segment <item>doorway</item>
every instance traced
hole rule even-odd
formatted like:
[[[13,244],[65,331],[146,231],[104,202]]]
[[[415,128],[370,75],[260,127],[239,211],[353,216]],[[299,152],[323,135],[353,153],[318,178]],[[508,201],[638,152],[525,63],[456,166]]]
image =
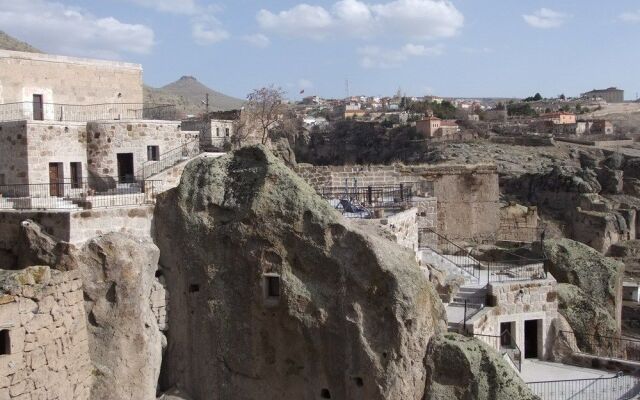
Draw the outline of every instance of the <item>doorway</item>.
[[[49,176],[50,186],[49,191],[50,191],[49,195],[55,197],[63,197],[63,188],[62,163],[49,163]]]
[[[118,153],[117,156],[118,178],[119,183],[134,183],[134,170],[133,153]]]
[[[36,120],[44,120],[43,100],[43,96],[40,94],[34,94],[32,98],[32,105],[33,119]]]
[[[539,327],[539,323],[542,320],[526,320],[525,323],[524,348],[525,358],[539,358],[538,346],[539,342],[538,339]]]

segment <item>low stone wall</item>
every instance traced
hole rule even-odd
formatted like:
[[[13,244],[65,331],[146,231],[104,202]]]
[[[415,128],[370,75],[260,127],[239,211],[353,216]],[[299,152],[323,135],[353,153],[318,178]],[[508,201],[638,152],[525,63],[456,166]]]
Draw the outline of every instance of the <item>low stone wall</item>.
[[[78,245],[93,237],[103,234],[114,232],[130,233],[138,237],[145,238],[152,237],[154,206],[119,207],[78,211],[48,211],[37,212],[12,210],[0,211],[0,268],[13,268],[17,256],[21,222],[28,219],[32,220],[42,226],[45,232],[62,241]]]
[[[16,281],[20,284],[5,289],[6,294],[0,296],[0,336],[7,336],[10,344],[4,355],[0,355],[0,399],[24,400],[51,399],[89,400],[93,369],[90,359],[83,299],[82,285],[78,271],[61,272],[52,270],[47,267],[31,267],[24,271],[14,272]],[[7,270],[1,273],[6,279]]]
[[[426,191],[428,195],[438,198],[438,231],[453,240],[490,241],[495,239],[499,224],[499,189],[497,169],[494,165],[428,165],[406,166],[402,165],[382,166],[315,166],[307,164],[299,164],[296,169],[297,173],[319,192],[324,187],[343,187],[346,183],[352,187],[355,179],[359,187],[406,184],[411,183],[415,184],[418,192]]]
[[[418,224],[417,220],[418,212],[416,207],[394,215],[380,221],[391,231],[396,238],[396,241],[402,246],[415,251],[418,247]]]

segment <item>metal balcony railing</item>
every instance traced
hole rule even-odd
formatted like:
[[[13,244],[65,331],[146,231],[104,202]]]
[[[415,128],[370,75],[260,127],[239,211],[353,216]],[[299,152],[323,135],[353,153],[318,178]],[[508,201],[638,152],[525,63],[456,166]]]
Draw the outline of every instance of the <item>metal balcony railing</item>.
[[[177,109],[174,105],[164,104],[120,103],[110,103],[87,105],[81,105],[31,102],[0,103],[0,121],[17,121],[21,120],[38,121],[81,122],[86,122],[104,120],[180,120],[181,116]]]
[[[201,153],[200,139],[196,139],[164,153],[160,155],[159,159],[145,162],[141,167],[140,178],[142,180],[147,179],[176,165],[184,161],[191,159]]]
[[[18,209],[22,210],[51,209],[85,209],[154,204],[156,195],[161,191],[162,181],[147,180],[129,181],[125,183],[119,182],[118,178],[102,177],[81,180],[69,179],[60,180],[50,183],[0,185],[0,209]]]

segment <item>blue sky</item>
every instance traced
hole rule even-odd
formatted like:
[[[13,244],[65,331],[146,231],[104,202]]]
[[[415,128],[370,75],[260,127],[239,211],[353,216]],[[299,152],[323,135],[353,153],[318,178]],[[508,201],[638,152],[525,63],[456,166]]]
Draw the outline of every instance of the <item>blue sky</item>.
[[[244,97],[251,89],[273,83],[282,87],[295,99],[300,90],[325,97],[342,97],[346,95],[345,80],[349,79],[351,94],[390,95],[400,88],[409,95],[437,94],[442,96],[491,97],[524,97],[539,91],[545,96],[574,95],[598,87],[618,86],[626,90],[626,97],[633,100],[640,91],[640,3],[636,0],[618,0],[606,2],[599,0],[516,1],[512,0],[308,0],[304,2],[287,0],[122,0],[0,0],[0,29],[48,52],[72,55],[123,60],[144,64],[145,83],[159,87],[184,75],[193,75],[212,88],[237,97]]]

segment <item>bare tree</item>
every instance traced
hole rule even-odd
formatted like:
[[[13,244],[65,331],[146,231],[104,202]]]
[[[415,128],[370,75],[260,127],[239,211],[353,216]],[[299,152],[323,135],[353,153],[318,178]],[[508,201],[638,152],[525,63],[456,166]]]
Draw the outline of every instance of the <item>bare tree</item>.
[[[232,138],[233,143],[235,148],[241,148],[244,144],[247,139],[251,136],[252,131],[250,122],[251,118],[249,112],[243,109],[240,113],[239,117],[233,122],[234,126]]]
[[[257,121],[262,132],[262,136],[261,140],[262,144],[267,144],[269,136],[269,132],[277,123],[285,108],[283,101],[285,93],[280,87],[271,86],[253,90],[247,97],[247,103],[246,108],[249,112]]]

